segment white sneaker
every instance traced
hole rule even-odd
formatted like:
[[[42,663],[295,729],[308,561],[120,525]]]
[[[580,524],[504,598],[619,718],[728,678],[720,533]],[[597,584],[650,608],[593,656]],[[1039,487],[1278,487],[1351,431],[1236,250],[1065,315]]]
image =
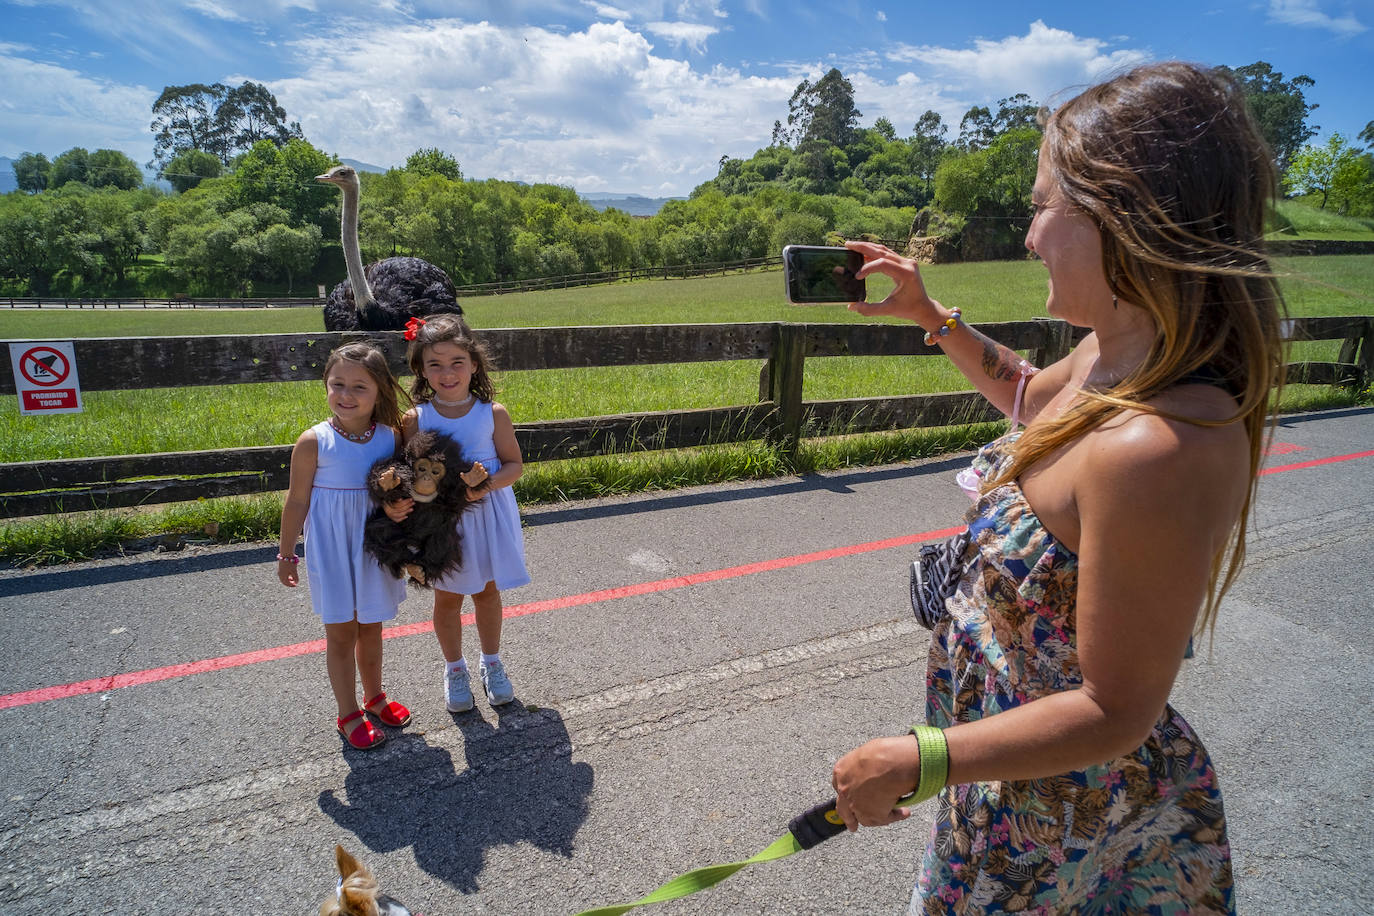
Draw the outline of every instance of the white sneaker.
[[[514,699],[514,692],[513,687],[503,665],[499,660],[488,665],[484,662],[479,665],[479,673],[483,689],[491,705],[496,706],[507,704]]]
[[[474,708],[474,697],[470,687],[469,676],[467,669],[457,670],[446,670],[445,679],[446,707],[449,712],[465,712]]]

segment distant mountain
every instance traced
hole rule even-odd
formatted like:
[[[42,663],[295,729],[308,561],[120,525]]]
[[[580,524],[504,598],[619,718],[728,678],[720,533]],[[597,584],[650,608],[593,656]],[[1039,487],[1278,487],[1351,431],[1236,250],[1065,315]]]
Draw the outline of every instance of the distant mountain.
[[[377,173],[385,173],[388,169],[356,160],[345,158],[340,158],[340,162],[351,167],[360,172]]]
[[[633,194],[598,192],[589,192],[578,195],[586,202],[599,211],[613,208],[621,210],[635,216],[655,216],[665,203],[671,200],[681,200],[686,199],[681,197],[659,198],[651,198]]]
[[[17,190],[17,181],[12,167],[14,160],[8,157],[0,157],[0,193],[6,193]]]

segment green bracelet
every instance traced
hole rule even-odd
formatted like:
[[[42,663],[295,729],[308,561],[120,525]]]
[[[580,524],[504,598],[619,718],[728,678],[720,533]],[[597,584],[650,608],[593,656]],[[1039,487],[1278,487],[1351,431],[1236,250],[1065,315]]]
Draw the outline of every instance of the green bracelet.
[[[945,787],[948,778],[949,758],[947,742],[942,729],[924,725],[915,725],[910,730],[917,740],[920,754],[920,773],[916,790],[910,798],[913,805],[933,797]]]

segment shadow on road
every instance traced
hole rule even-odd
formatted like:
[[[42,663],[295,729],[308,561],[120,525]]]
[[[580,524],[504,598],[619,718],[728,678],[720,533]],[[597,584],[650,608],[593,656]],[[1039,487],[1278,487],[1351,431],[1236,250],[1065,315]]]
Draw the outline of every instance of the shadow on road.
[[[841,473],[811,474],[783,481],[769,480],[746,486],[726,485],[726,489],[698,489],[687,493],[640,495],[629,495],[626,502],[611,502],[592,500],[566,508],[546,509],[537,506],[522,510],[522,520],[529,527],[572,521],[608,518],[663,510],[732,502],[750,499],[813,492],[846,493],[853,485],[961,469],[969,464],[969,456],[961,453],[958,457],[914,465],[909,464]]]
[[[148,557],[137,555],[113,565],[86,566],[0,578],[0,597],[4,597],[103,585],[166,576],[190,574],[257,564],[261,565],[270,578],[270,548],[258,544],[248,547],[237,547],[190,555]]]
[[[421,736],[395,732],[377,760],[378,752],[345,751],[351,770],[344,787],[345,800],[329,789],[319,795],[319,808],[373,852],[388,853],[410,846],[420,868],[464,893],[477,892],[487,849],[523,842],[566,857],[572,856],[574,837],[587,816],[587,801],[594,779],[590,764],[571,761],[571,742],[561,716],[554,710],[527,711],[518,701],[500,708],[495,725],[474,711],[453,716],[462,733],[466,768],[456,771],[450,751],[430,744]],[[403,887],[394,891],[404,899]]]

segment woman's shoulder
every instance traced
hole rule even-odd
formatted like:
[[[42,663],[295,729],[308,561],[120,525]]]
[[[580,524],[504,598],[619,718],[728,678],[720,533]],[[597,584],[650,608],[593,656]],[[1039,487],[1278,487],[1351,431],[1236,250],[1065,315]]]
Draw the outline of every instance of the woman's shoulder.
[[[1249,435],[1241,422],[1206,425],[1144,411],[1126,411],[1085,436],[1083,463],[1076,478],[1079,498],[1095,499],[1107,505],[1147,498],[1157,506],[1192,511],[1228,516],[1238,509],[1251,480]]]

